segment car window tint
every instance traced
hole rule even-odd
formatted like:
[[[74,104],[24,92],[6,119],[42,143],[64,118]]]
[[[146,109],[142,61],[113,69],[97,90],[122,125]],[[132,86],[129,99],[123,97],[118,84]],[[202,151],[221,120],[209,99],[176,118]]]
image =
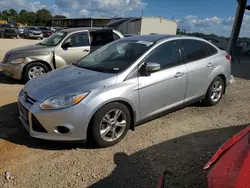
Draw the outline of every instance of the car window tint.
[[[197,40],[187,39],[185,39],[184,41],[183,39],[184,56],[185,59],[187,63],[190,62],[202,59],[208,57],[209,55],[207,51],[205,42]]]
[[[175,66],[180,64],[181,60],[180,55],[180,41],[178,40],[174,41],[170,41],[163,44],[159,46],[154,50],[150,54],[146,59],[145,62],[152,62],[157,63],[161,65],[161,70],[166,68]]]
[[[209,44],[206,44],[207,48],[209,52],[210,57],[211,55],[215,55],[218,51],[218,50]]]
[[[67,42],[71,42],[72,46],[70,47],[78,47],[89,46],[89,38],[87,33],[80,33],[82,34],[77,34],[73,35],[66,40],[65,43]]]

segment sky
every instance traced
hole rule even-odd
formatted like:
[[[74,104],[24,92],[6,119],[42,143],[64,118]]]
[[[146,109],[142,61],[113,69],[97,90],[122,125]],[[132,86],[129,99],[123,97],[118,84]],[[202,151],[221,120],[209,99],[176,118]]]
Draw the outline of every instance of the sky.
[[[43,8],[49,9],[53,15],[60,14],[69,17],[103,17],[126,16],[150,16],[163,17],[175,20],[178,24],[178,28],[184,29],[188,32],[194,32],[213,33],[222,36],[230,36],[231,31],[237,6],[237,0],[0,0],[0,11],[6,9],[13,8],[19,11],[22,9],[33,11]],[[246,37],[250,37],[250,12],[246,12],[244,18],[242,29],[240,35]]]

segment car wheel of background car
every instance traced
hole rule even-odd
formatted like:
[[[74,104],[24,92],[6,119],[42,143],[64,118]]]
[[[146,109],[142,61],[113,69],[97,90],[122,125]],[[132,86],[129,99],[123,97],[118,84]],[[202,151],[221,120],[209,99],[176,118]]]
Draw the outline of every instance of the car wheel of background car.
[[[0,38],[4,38],[4,34],[2,33],[0,33]]]
[[[17,34],[16,39],[19,39],[21,37],[18,35]]]
[[[124,104],[116,102],[112,103],[110,103],[104,106],[97,111],[93,117],[92,122],[90,123],[88,139],[89,137],[88,143],[90,141],[94,143],[96,147],[108,147],[116,144],[122,140],[125,136],[126,135],[129,128],[130,127],[131,119],[130,113],[128,109]]]
[[[25,81],[28,81],[36,77],[44,74],[48,72],[49,72],[49,70],[47,66],[42,63],[38,62],[34,62],[36,63],[31,63],[25,68],[23,77]]]
[[[222,97],[224,92],[225,86],[225,84],[222,78],[218,76],[218,77],[215,78],[210,85],[208,90],[206,96],[205,100],[203,101],[205,105],[212,106],[218,104]]]

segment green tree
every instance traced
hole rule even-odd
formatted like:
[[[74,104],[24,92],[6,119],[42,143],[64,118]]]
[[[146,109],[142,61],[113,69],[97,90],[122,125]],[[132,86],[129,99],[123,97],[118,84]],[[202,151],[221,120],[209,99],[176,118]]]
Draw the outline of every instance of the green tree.
[[[28,12],[26,10],[22,9],[19,14],[19,22],[24,24],[27,23],[28,25]]]
[[[37,17],[36,13],[32,12],[28,12],[27,15],[28,20],[27,18],[28,21],[28,25],[37,25]]]
[[[55,15],[54,18],[66,19],[67,17],[63,15]]]
[[[53,18],[53,17],[49,10],[45,9],[40,9],[42,10],[38,10],[36,13],[37,17],[37,24],[42,25],[46,25],[46,24],[48,21],[49,20]]]

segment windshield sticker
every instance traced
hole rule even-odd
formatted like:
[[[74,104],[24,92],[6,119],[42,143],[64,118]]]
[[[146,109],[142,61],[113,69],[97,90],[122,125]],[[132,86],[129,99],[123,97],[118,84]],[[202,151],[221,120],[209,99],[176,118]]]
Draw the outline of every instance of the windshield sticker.
[[[153,44],[153,42],[145,41],[137,41],[138,44],[143,44],[147,46],[147,47]]]
[[[119,68],[115,68],[112,70],[119,71]]]

